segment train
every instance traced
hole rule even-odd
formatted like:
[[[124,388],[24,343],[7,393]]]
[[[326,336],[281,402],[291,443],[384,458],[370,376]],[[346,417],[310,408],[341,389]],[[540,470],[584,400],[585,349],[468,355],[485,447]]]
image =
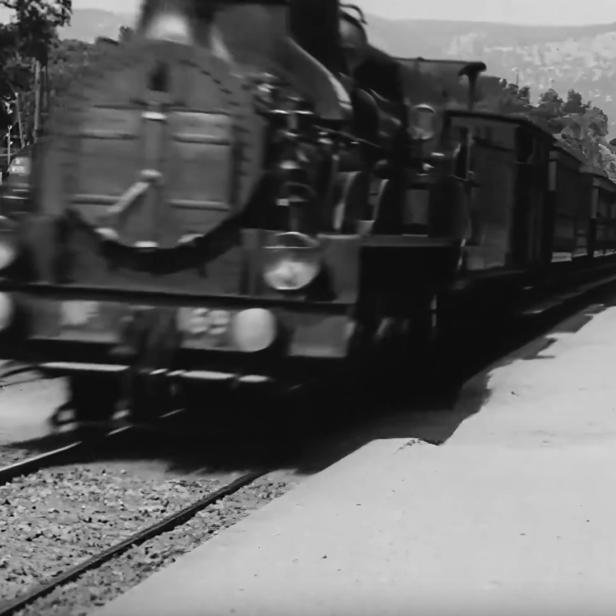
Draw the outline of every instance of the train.
[[[46,374],[67,377],[73,420],[106,421],[122,401],[137,421],[151,421],[166,412],[179,395],[185,408],[208,413],[211,387],[257,389],[272,386],[286,390],[326,378],[333,388],[344,377],[374,389],[429,382],[443,363],[443,350],[464,362],[465,344],[457,336],[538,301],[567,281],[601,280],[616,273],[616,185],[572,153],[552,135],[523,118],[480,111],[476,106],[489,82],[482,61],[436,61],[393,57],[371,44],[362,10],[335,0],[144,1],[134,38],[107,49],[50,109],[33,152],[28,195],[21,194],[23,213],[0,217],[0,358],[34,363]]]

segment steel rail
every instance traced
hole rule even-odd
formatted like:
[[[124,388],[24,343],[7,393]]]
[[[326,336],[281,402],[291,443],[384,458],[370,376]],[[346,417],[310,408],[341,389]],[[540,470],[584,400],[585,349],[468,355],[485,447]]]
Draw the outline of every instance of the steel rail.
[[[223,498],[231,495],[250,484],[269,472],[265,469],[248,473],[201,499],[175,513],[168,516],[146,528],[133,534],[127,538],[83,562],[52,578],[48,581],[0,605],[0,616],[9,616],[26,607],[36,600],[48,594],[60,586],[72,581],[88,571],[98,567],[132,547],[137,546],[159,535],[172,530],[183,524],[201,511],[214,504]]]
[[[103,434],[89,439],[81,439],[60,447],[1,468],[0,469],[0,486],[4,485],[21,476],[31,474],[51,464],[59,462],[70,454],[79,451],[87,445],[92,445],[104,441],[109,438],[132,431],[136,428],[131,425],[114,429]]]
[[[19,477],[30,474],[48,466],[66,459],[69,454],[74,453],[88,446],[100,444],[111,438],[140,430],[140,425],[129,424],[129,425],[119,427],[97,434],[91,438],[83,438],[60,447],[9,465],[0,469],[0,487]],[[182,410],[175,410],[164,414],[153,424],[155,426],[183,412]]]

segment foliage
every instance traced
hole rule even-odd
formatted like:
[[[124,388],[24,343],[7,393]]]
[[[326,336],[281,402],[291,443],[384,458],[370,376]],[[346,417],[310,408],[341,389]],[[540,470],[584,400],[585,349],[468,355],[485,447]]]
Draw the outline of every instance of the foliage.
[[[69,87],[81,68],[88,65],[93,45],[82,41],[74,40],[63,40],[55,43],[50,52],[50,56],[48,68],[49,88],[50,97],[53,98],[65,92]]]
[[[25,56],[37,59],[44,63],[47,58],[47,51],[50,45],[56,38],[56,28],[65,25],[70,21],[72,6],[72,0],[0,0],[1,5],[14,11],[15,19],[13,23],[6,27],[13,29],[16,33],[19,50]]]
[[[582,96],[577,92],[570,90],[565,102],[554,91],[550,91],[541,97],[538,107],[530,112],[531,119],[547,128],[567,147],[585,159],[593,169],[603,171],[616,180],[615,151],[607,140],[608,130],[608,116],[599,108],[594,106],[589,102],[583,102]]]
[[[12,11],[12,18],[9,24],[0,24],[0,130],[3,134],[15,120],[15,107],[11,105],[19,95],[26,134],[31,131],[33,113],[31,109],[34,96],[36,66],[46,66],[49,60],[49,51],[57,42],[56,28],[67,24],[71,18],[72,0],[0,0],[0,6]]]
[[[592,168],[605,172],[611,178],[616,181],[616,139],[613,144],[607,140],[609,123],[607,115],[599,108],[588,102],[584,102],[581,94],[572,89],[568,91],[566,99],[562,98],[556,90],[550,89],[540,95],[537,105],[530,104],[530,91],[528,87],[520,88],[513,84],[508,84],[503,79],[500,91],[493,92],[480,103],[478,107],[499,113],[520,115],[552,133],[563,145],[587,161]]]
[[[67,93],[69,89],[83,74],[90,65],[107,52],[109,42],[104,39],[98,40],[94,45],[83,41],[67,39],[55,41],[49,51],[47,70],[47,94],[50,100],[57,99]],[[31,89],[23,94],[24,103],[23,108],[24,123],[28,128],[32,127],[34,114],[34,91]]]
[[[0,72],[0,132],[4,132],[16,120],[14,107],[10,109],[7,103],[15,99],[15,95],[19,93],[22,121],[25,135],[31,138],[34,124],[35,106],[34,60],[38,60],[43,67],[47,96],[52,99],[65,93],[86,67],[106,51],[106,41],[98,41],[93,45],[79,40],[59,40],[54,29],[65,24],[70,17],[71,0],[0,0],[0,5],[15,10],[15,20],[7,25],[0,25],[0,61],[2,65]],[[131,29],[123,27],[118,34],[119,41],[128,41],[133,33]],[[29,40],[21,38],[21,32],[28,28],[31,32]]]
[[[491,88],[485,97],[478,103],[478,109],[488,110],[502,114],[525,114],[531,109],[530,96],[530,88],[526,87],[521,88],[516,84],[508,83],[505,79],[501,80],[496,88]]]

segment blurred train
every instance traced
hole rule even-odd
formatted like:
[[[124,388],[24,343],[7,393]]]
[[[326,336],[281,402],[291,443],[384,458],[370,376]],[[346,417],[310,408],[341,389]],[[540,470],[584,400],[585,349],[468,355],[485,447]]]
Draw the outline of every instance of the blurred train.
[[[186,407],[208,410],[208,386],[214,383],[247,388],[273,383],[288,386],[349,371],[371,385],[420,382],[451,332],[520,309],[563,281],[596,279],[616,273],[616,186],[564,149],[553,137],[523,119],[480,112],[474,106],[487,83],[482,62],[447,62],[393,58],[369,44],[362,11],[334,0],[281,0],[173,1],[145,1],[135,39],[111,49],[51,109],[33,156],[29,194],[19,193],[25,215],[0,218],[0,356],[37,363],[47,373],[68,376],[72,407],[78,419],[103,419],[125,398],[136,420],[151,419],[167,409],[179,391]]]

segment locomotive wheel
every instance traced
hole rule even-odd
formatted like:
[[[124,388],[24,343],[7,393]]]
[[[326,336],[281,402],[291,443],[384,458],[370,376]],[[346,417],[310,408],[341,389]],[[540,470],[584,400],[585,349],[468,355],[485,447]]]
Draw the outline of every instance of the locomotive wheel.
[[[117,403],[120,397],[120,384],[117,379],[96,374],[72,375],[68,377],[68,384],[70,395],[69,401],[59,409],[54,417],[54,421],[58,422],[59,413],[68,407],[72,409],[74,414],[74,421],[81,422],[100,422],[109,421],[115,412]]]
[[[138,423],[146,423],[154,421],[162,416],[163,414],[172,410],[174,406],[173,393],[170,383],[166,379],[155,376],[137,374],[132,380],[130,390],[129,405],[129,409],[131,421]]]

